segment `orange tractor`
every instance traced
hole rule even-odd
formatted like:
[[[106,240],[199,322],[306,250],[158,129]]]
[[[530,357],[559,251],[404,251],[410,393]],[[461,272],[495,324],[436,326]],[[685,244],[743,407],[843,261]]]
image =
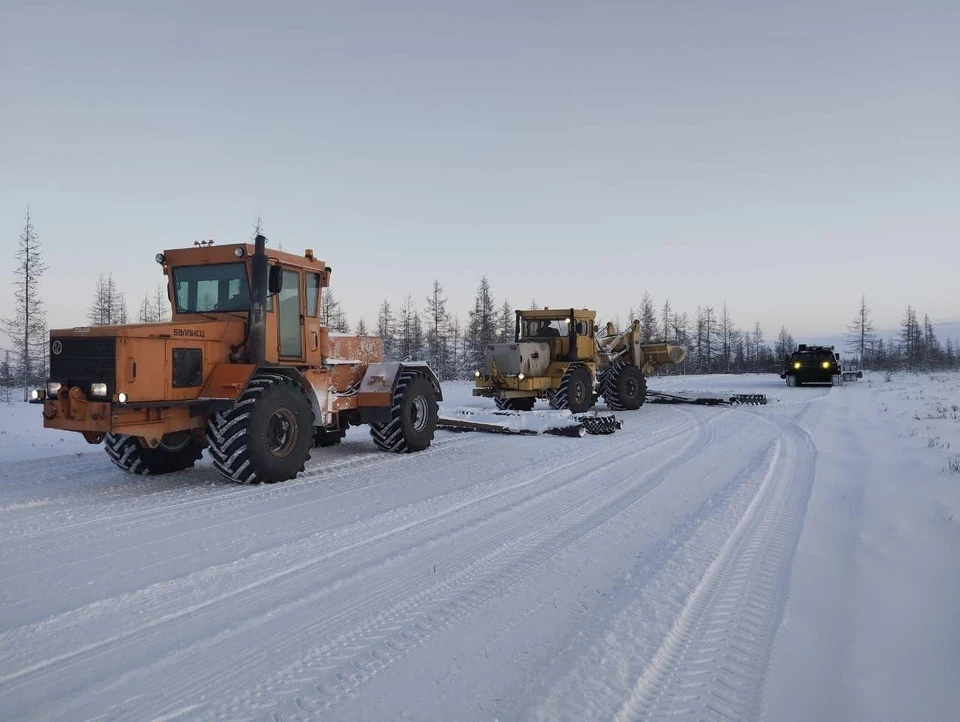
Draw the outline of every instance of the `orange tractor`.
[[[263,235],[252,244],[217,246],[205,243],[156,255],[167,277],[172,310],[171,322],[56,330],[50,332],[50,377],[46,388],[33,391],[33,402],[43,404],[44,427],[81,432],[89,443],[105,442],[107,454],[119,467],[136,474],[161,474],[191,467],[207,447],[218,472],[237,483],[275,482],[293,478],[302,470],[313,448],[339,444],[349,425],[368,424],[376,447],[391,452],[415,452],[428,448],[434,436],[442,390],[435,375],[426,363],[384,363],[382,339],[332,333],[320,322],[321,290],[329,285],[332,269],[307,250],[303,256],[266,249]]]

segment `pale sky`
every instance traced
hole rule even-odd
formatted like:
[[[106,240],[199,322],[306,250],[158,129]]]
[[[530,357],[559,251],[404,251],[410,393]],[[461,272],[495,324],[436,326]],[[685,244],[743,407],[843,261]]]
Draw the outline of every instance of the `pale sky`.
[[[397,305],[410,292],[421,307],[435,277],[444,285],[453,311],[464,317],[482,273],[489,276],[497,301],[597,308],[603,317],[622,316],[647,292],[693,315],[697,306],[728,304],[739,325],[762,321],[769,341],[783,323],[797,336],[843,330],[865,293],[879,327],[895,327],[907,303],[936,320],[960,319],[960,2],[843,2],[528,2],[392,1],[364,2],[56,2],[0,0],[0,316],[10,309],[12,254],[28,203],[47,257],[43,291],[52,327],[83,324],[99,271],[112,271],[127,295],[131,316],[143,291],[162,279],[153,254],[203,238],[228,243],[247,239],[259,212],[271,241],[295,252],[309,247],[334,268],[333,287],[353,324],[362,314],[371,325],[382,297]]]

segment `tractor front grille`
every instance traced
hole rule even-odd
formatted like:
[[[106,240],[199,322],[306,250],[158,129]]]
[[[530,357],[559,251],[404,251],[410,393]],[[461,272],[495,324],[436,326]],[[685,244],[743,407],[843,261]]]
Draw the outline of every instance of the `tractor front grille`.
[[[68,387],[80,387],[86,396],[90,397],[90,385],[94,383],[107,383],[108,398],[112,398],[116,390],[116,339],[112,337],[51,337],[50,342],[50,380]]]

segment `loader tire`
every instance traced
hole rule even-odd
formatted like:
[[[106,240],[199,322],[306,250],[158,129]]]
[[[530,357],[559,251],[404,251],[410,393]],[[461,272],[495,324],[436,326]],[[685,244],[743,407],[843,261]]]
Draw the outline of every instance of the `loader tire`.
[[[601,392],[608,408],[612,410],[637,410],[643,405],[646,395],[646,380],[641,369],[634,364],[624,363],[617,363],[604,373],[601,383]]]
[[[574,414],[586,412],[594,401],[592,383],[590,374],[583,366],[570,366],[562,378],[559,387],[549,398],[551,409],[568,409]]]
[[[589,435],[609,435],[614,433],[620,428],[616,417],[611,414],[598,414],[594,411],[594,415],[584,415],[577,417],[582,426]]]
[[[370,424],[370,434],[379,449],[396,453],[408,453],[421,451],[429,447],[434,437],[438,416],[438,405],[434,385],[423,375],[413,370],[400,373],[392,398],[390,422]]]
[[[496,398],[495,403],[498,410],[519,411],[532,411],[536,399],[533,397],[524,397],[522,398],[505,398],[507,399]]]
[[[258,373],[251,380],[233,408],[212,415],[208,421],[207,436],[214,465],[225,478],[243,484],[279,482],[293,478],[303,470],[313,444],[313,415],[310,403],[305,393],[294,380],[278,374]]]
[[[152,448],[143,445],[137,437],[123,434],[108,433],[105,438],[105,451],[114,464],[130,473],[141,475],[156,475],[180,471],[192,467],[201,456],[203,447],[199,441],[189,432],[181,432],[176,434],[169,434],[165,436],[158,447]]]

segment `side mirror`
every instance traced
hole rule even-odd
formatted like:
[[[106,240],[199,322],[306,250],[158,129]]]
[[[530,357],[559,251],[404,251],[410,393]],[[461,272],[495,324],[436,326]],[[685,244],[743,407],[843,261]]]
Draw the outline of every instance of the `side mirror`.
[[[282,267],[278,265],[271,265],[269,269],[268,282],[268,295],[274,295],[278,293],[282,290],[283,280]]]

